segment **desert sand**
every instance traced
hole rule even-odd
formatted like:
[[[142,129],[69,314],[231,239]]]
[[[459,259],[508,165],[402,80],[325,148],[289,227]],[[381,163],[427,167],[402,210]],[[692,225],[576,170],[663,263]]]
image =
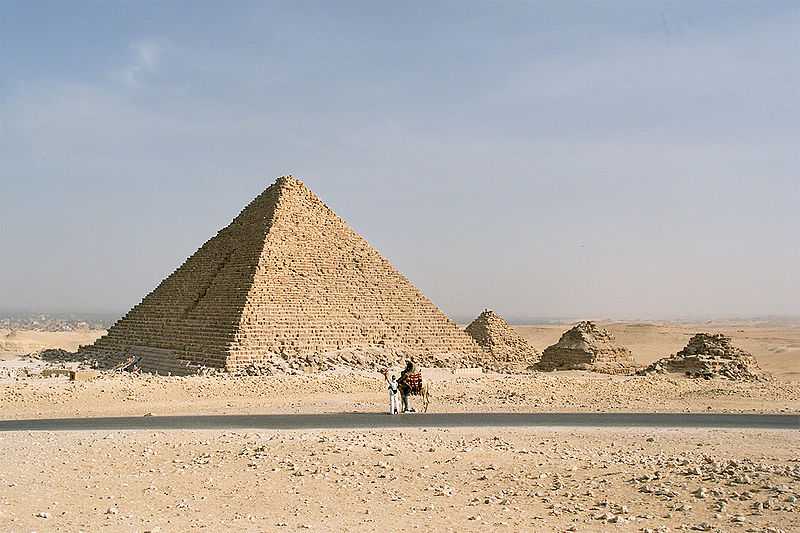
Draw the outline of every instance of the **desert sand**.
[[[459,429],[386,431],[208,432],[0,433],[0,528],[4,531],[297,531],[374,531],[378,530],[461,531],[793,531],[800,528],[800,469],[798,432],[710,430],[560,430]]]
[[[344,370],[327,372],[317,375],[215,377],[211,376],[171,377],[163,376],[107,375],[89,382],[71,382],[64,378],[28,378],[0,383],[0,409],[5,419],[131,415],[290,413],[382,412],[387,402],[381,377],[377,373]],[[430,412],[587,412],[604,411],[627,412],[717,412],[800,413],[800,383],[784,381],[745,383],[722,380],[697,380],[668,376],[643,377],[602,375],[577,372],[541,373],[521,376],[495,375],[460,377],[445,371],[431,372],[432,397]]]
[[[677,352],[685,346],[691,336],[698,332],[723,333],[732,337],[737,345],[755,356],[762,368],[776,376],[791,379],[800,377],[800,320],[768,321],[681,323],[633,323],[599,322],[607,329],[612,332],[620,344],[629,348],[639,364],[646,365],[663,356]],[[90,344],[104,334],[105,330],[87,330],[66,332],[14,331],[0,329],[0,358],[7,359],[46,348],[58,348],[75,351],[79,345]],[[556,342],[571,323],[542,325],[516,325],[512,326],[539,352]]]
[[[102,330],[94,330],[88,329],[63,332],[0,329],[0,360],[14,359],[18,356],[49,348],[58,348],[70,351],[76,351],[80,345],[91,344],[106,332]]]
[[[348,531],[490,531],[792,531],[800,529],[800,431],[665,429],[461,429],[354,431],[234,431],[0,433],[0,531],[278,531],[283,530]],[[441,369],[425,371],[433,386],[432,412],[611,411],[800,413],[800,328],[793,324],[604,324],[642,365],[680,349],[697,330],[731,334],[738,345],[752,352],[772,377],[764,381],[694,380],[679,375],[623,376],[578,371],[464,375]],[[63,377],[45,379],[34,374],[46,366],[69,366],[18,356],[23,346],[74,348],[102,332],[18,332],[3,345],[5,377],[0,377],[0,409],[4,419],[128,415],[357,412],[384,411],[386,400],[381,376],[368,370],[340,369],[323,373],[267,376],[162,376],[104,372],[95,380],[72,382]],[[515,326],[537,351],[555,342],[569,325]]]
[[[434,395],[430,411],[519,411],[619,411],[800,413],[800,329],[797,325],[755,324],[735,324],[720,326],[705,324],[606,324],[621,344],[629,347],[638,363],[644,364],[682,348],[689,336],[702,329],[733,334],[735,343],[752,351],[762,368],[772,373],[773,379],[760,382],[739,382],[722,379],[706,380],[688,379],[676,374],[646,377],[616,376],[579,371],[557,372],[538,372],[522,375],[484,374],[464,376],[445,370],[426,371]],[[362,370],[342,370],[312,374],[268,376],[200,376],[176,377],[103,373],[98,380],[72,383],[65,378],[20,377],[20,367],[28,367],[33,374],[45,364],[39,360],[14,357],[1,363],[0,384],[0,407],[4,418],[165,414],[284,413],[362,411],[382,411],[386,400],[380,374]],[[567,325],[516,327],[539,351],[556,341]],[[48,335],[52,347],[72,348],[77,341],[75,332]],[[41,332],[17,332],[17,342],[43,341]],[[81,332],[81,340],[101,333]]]

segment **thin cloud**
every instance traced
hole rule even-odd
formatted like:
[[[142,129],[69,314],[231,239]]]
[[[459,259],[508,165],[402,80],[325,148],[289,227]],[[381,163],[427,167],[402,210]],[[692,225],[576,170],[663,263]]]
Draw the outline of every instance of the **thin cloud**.
[[[130,87],[137,87],[141,85],[148,75],[156,72],[161,62],[163,51],[163,45],[153,40],[141,40],[130,45],[131,54],[132,56],[128,64],[113,73],[113,77]]]

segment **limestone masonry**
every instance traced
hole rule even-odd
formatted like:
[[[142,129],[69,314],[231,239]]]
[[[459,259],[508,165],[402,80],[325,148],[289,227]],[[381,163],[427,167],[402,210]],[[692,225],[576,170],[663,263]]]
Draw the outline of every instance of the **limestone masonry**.
[[[681,372],[690,377],[700,377],[705,378],[722,377],[735,380],[753,380],[762,379],[766,377],[751,354],[733,345],[731,337],[721,334],[698,333],[692,337],[686,347],[674,355],[660,359],[638,373],[642,375],[666,372]]]
[[[512,367],[524,370],[538,361],[539,353],[501,317],[491,310],[486,309],[464,329],[479,345],[490,353],[498,365]]]
[[[482,350],[369,244],[313,194],[302,182],[290,176],[282,177],[251,202],[228,226],[220,231],[112,327],[108,333],[85,351],[97,356],[143,355],[145,369],[178,372],[188,365],[201,365],[232,370],[277,357],[287,359],[357,348],[379,348],[395,354],[416,356],[421,363],[446,359],[467,366],[486,358]]]
[[[631,353],[627,348],[616,344],[614,337],[610,332],[589,321],[579,323],[563,334],[557,343],[545,349],[537,368],[544,371],[561,370],[588,370],[616,374],[626,374],[635,369],[636,365]]]

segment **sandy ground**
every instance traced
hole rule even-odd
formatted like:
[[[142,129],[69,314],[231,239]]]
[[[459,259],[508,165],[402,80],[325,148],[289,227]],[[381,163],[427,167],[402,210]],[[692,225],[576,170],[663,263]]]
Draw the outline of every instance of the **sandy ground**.
[[[347,531],[496,531],[800,531],[800,431],[725,430],[519,429],[461,429],[421,430],[238,432],[0,432],[0,531],[279,531],[284,530]],[[724,380],[693,380],[678,376],[631,377],[575,372],[536,373],[524,376],[457,376],[443,369],[427,372],[433,391],[432,411],[539,411],[608,411],[800,413],[800,329],[795,325],[756,324],[694,325],[607,324],[642,364],[682,348],[694,331],[721,331],[734,336],[738,345],[752,352],[774,380],[743,384]],[[384,411],[386,399],[380,376],[357,371],[275,377],[174,377],[107,374],[88,382],[70,382],[64,378],[16,377],[18,367],[41,368],[43,363],[17,357],[21,353],[50,346],[74,350],[102,332],[39,333],[31,332],[0,333],[0,406],[1,418],[190,414],[295,413]],[[557,340],[567,326],[519,326],[519,330],[540,350]]]
[[[723,333],[733,337],[736,345],[753,354],[763,369],[777,376],[800,380],[800,321],[770,322],[708,322],[694,324],[666,323],[621,323],[607,322],[601,324],[614,334],[619,342],[631,349],[636,360],[643,365],[649,364],[656,359],[676,352],[685,346],[692,335],[698,332]],[[90,344],[105,332],[101,330],[86,330],[67,332],[10,331],[0,329],[0,361],[45,348],[60,348],[73,351],[81,344]],[[530,325],[514,326],[534,347],[541,351],[558,340],[560,336],[570,325]]]
[[[683,529],[705,531],[797,531],[800,527],[800,442],[797,431],[681,430],[453,429],[387,431],[216,432],[3,433],[0,442],[0,531],[272,531],[293,530],[334,531],[521,531],[673,531]]]
[[[356,373],[326,373],[312,376],[237,377],[183,377],[112,375],[88,382],[71,382],[64,378],[30,378],[18,381],[0,382],[0,410],[4,419],[85,416],[127,416],[183,414],[317,413],[334,412],[378,412],[384,410],[388,402],[381,379],[376,374]],[[758,383],[737,383],[725,380],[695,380],[679,377],[623,377],[574,372],[536,374],[525,376],[488,376],[476,378],[454,377],[440,371],[432,380],[431,412],[576,412],[608,411],[633,412],[726,412],[800,413],[800,382],[777,381]]]
[[[48,332],[40,331],[0,329],[0,360],[9,360],[21,355],[48,348],[59,348],[75,352],[80,345],[92,344],[99,337],[104,334],[105,330],[80,330],[65,332]]]
[[[457,377],[444,370],[429,371],[426,376],[432,387],[432,412],[496,411],[615,411],[800,413],[800,328],[795,324],[736,324],[717,326],[712,324],[690,325],[611,324],[607,325],[643,364],[684,346],[690,335],[701,330],[721,331],[735,336],[736,343],[755,353],[760,365],[776,376],[770,382],[738,383],[725,380],[691,380],[678,375],[647,377],[612,376],[583,372],[536,373],[523,376],[485,375],[481,377]],[[42,363],[14,357],[0,363],[0,409],[3,418],[86,416],[254,413],[302,413],[383,411],[386,401],[382,378],[374,373],[358,372],[272,377],[175,377],[108,375],[92,382],[70,382],[63,378],[10,378],[21,365],[36,370]],[[16,332],[15,343],[31,340],[58,342],[50,346],[70,347],[102,332],[59,333]],[[518,328],[539,349],[557,340],[565,326],[522,326]]]

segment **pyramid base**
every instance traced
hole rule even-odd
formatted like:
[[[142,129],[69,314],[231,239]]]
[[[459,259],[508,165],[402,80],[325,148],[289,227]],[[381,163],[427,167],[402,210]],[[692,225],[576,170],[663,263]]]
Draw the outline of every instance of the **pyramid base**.
[[[257,355],[244,355],[231,354],[221,363],[220,357],[206,354],[187,354],[171,349],[148,346],[132,346],[119,349],[102,348],[97,346],[88,346],[80,349],[77,356],[98,368],[110,370],[121,367],[135,357],[135,367],[143,372],[164,375],[180,376],[224,372],[248,375],[266,375],[305,372],[311,373],[342,368],[376,371],[386,368],[404,366],[408,359],[420,366],[447,368],[474,368],[479,367],[497,371],[525,372],[526,368],[511,368],[506,363],[502,365],[481,353],[434,353],[424,350],[412,350],[401,347],[358,345],[323,352],[315,351],[279,354],[268,352]]]
[[[576,370],[619,375],[630,375],[636,371],[638,367],[634,362],[630,361],[600,360],[596,360],[572,353],[563,353],[556,355],[548,353],[535,365],[535,369],[543,372]]]

